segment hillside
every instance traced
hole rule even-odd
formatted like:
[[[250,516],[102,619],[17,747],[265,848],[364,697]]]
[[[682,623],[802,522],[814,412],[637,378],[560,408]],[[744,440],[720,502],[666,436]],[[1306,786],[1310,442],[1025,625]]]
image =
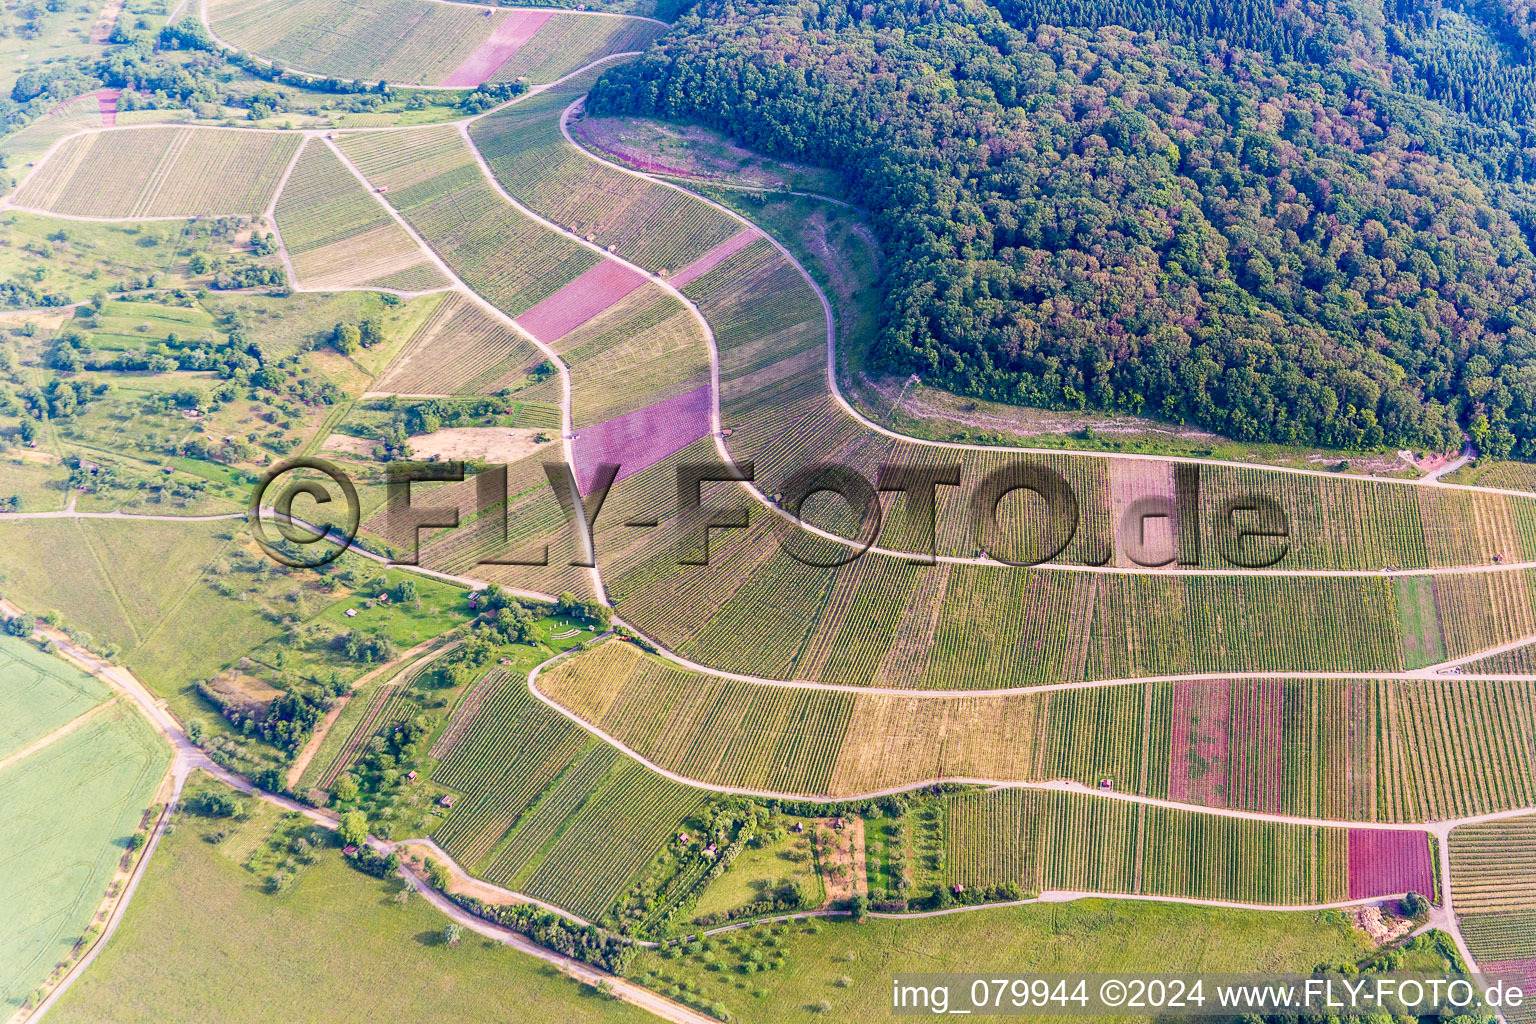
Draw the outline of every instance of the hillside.
[[[610,70],[593,88],[590,109],[701,121],[775,155],[843,169],[851,193],[870,210],[890,262],[876,362],[964,394],[1028,405],[1122,411],[1199,424],[1240,440],[1458,449],[1463,428],[1489,454],[1536,457],[1536,295],[1528,225],[1532,224],[1525,132],[1497,119],[1522,116],[1526,50],[1500,44],[1477,49],[1453,31],[1467,16],[1338,6],[1308,17],[1261,4],[1215,3],[1177,11],[1154,4],[1003,3],[707,3],[637,62]]]

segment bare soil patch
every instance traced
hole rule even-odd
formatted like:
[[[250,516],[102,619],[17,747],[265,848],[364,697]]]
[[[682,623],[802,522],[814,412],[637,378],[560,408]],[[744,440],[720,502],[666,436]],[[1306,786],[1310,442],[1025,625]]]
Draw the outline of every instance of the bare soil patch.
[[[408,441],[416,457],[455,460],[472,460],[480,457],[492,462],[513,462],[531,453],[543,444],[535,439],[541,434],[553,437],[553,432],[537,429],[512,429],[504,427],[462,427],[442,429],[432,434],[412,436]]]
[[[856,894],[868,895],[868,885],[866,871],[864,821],[858,817],[816,819],[814,830],[818,859],[826,891],[828,903],[833,904],[848,900]],[[842,829],[835,827],[841,821]]]

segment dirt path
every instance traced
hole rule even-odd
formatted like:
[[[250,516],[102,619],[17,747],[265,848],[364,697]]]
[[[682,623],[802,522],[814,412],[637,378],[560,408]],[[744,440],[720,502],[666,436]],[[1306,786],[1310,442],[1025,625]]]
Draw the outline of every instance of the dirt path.
[[[297,785],[306,769],[323,744],[324,740],[346,706],[351,700],[358,689],[382,674],[391,674],[406,667],[416,658],[440,642],[441,637],[435,637],[411,647],[394,660],[370,671],[353,682],[348,693],[339,697],[305,745],[285,776],[285,784],[290,790]]]
[[[0,759],[1,770],[32,755],[75,731],[104,712],[116,703],[116,697],[110,698],[83,713],[62,726],[9,755]]]

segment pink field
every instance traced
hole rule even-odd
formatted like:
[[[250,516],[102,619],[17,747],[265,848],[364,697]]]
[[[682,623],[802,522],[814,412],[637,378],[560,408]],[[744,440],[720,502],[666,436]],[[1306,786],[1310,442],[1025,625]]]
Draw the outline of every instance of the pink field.
[[[668,456],[710,433],[712,400],[710,385],[705,385],[686,393],[579,431],[573,445],[578,486],[583,495],[587,494],[600,463],[617,463],[620,467],[616,482],[643,471]]]
[[[1409,830],[1350,829],[1348,833],[1348,899],[1362,899],[1412,891],[1427,896],[1432,895],[1434,882],[1426,833]]]
[[[1523,989],[1528,994],[1536,990],[1536,956],[1514,960],[1494,961],[1479,961],[1478,968],[1487,975],[1512,977],[1521,979],[1525,982]],[[1530,1020],[1530,1010],[1519,1013],[1506,1012],[1506,1018],[1512,1021]]]
[[[1231,753],[1232,783],[1229,806],[1270,813],[1280,811],[1282,767],[1282,724],[1283,686],[1279,681],[1250,680],[1235,682],[1232,689],[1231,732],[1236,739]]]
[[[746,228],[737,234],[720,243],[693,262],[672,275],[669,280],[674,287],[681,288],[709,272],[730,257],[744,248],[760,236],[756,229]]]
[[[645,283],[643,276],[615,261],[605,259],[573,281],[516,318],[515,322],[541,342],[552,343],[593,318]]]
[[[115,126],[118,107],[119,90],[103,90],[95,93],[103,127],[110,127]]]
[[[486,40],[440,83],[444,86],[462,88],[477,86],[486,81],[552,17],[552,12],[515,12],[507,15]]]
[[[1170,800],[1213,806],[1227,806],[1228,748],[1232,698],[1230,684],[1224,681],[1206,682],[1175,683],[1171,727],[1168,791]]]

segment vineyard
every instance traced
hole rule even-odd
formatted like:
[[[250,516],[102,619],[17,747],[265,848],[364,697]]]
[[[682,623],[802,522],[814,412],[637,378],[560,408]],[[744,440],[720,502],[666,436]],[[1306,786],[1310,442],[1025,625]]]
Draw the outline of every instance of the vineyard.
[[[457,717],[450,727],[456,735],[432,779],[464,795],[433,836],[457,861],[497,883],[507,884],[590,918],[599,918],[614,904],[632,877],[653,858],[667,836],[702,802],[700,792],[673,783],[615,752],[532,698],[522,680],[495,673],[475,691],[479,700],[466,723]]]
[[[625,173],[592,160],[565,140],[558,125],[562,110],[589,87],[587,74],[475,122],[470,134],[508,192],[542,216],[655,273],[665,275],[690,264],[739,232],[740,224],[701,201],[675,189]]]
[[[695,318],[677,300],[649,283],[562,338],[555,346],[572,369],[572,421],[579,427],[599,423],[694,390],[709,381],[708,344]]]
[[[68,140],[27,180],[14,199],[17,205],[65,215],[129,219],[152,217],[255,216],[265,211],[286,169],[304,140],[301,136],[281,133],[182,127],[147,127],[81,135]]]
[[[855,699],[846,695],[813,691],[771,689],[703,676],[645,654],[629,643],[607,642],[591,652],[567,660],[539,676],[539,691],[626,744],[640,755],[688,777],[715,784],[806,794],[831,793],[831,779]]]
[[[1392,681],[1252,680],[1121,685],[1018,695],[932,698],[801,690],[730,681],[687,670],[613,642],[564,663],[539,678],[540,691],[660,766],[706,783],[842,798],[944,777],[1019,782],[1065,779],[1194,804],[1335,820],[1422,822],[1536,804],[1536,754],[1528,740],[1536,723],[1536,684],[1401,680]]]
[[[644,276],[614,261],[602,260],[580,276],[517,317],[517,325],[539,341],[549,344],[557,341],[609,308],[646,282]]]
[[[513,330],[490,316],[478,305],[456,293],[447,295],[428,318],[424,319],[399,354],[372,387],[378,392],[402,394],[489,395],[527,383],[529,372],[543,362],[545,356]]]
[[[1450,857],[1453,903],[1458,913],[1473,914],[1536,910],[1536,815],[1458,827],[1450,833]]]
[[[387,199],[463,281],[510,316],[527,312],[596,265],[598,255],[550,231],[509,205],[485,178],[463,138],[453,128],[435,127],[412,131],[348,133],[339,142],[340,147],[374,185],[386,190]]]
[[[1343,899],[1347,875],[1345,830],[1227,818],[1070,794],[1022,790],[963,793],[948,799],[945,856],[949,880],[968,889],[1013,882],[1026,891],[1073,890],[1162,895],[1265,904],[1326,903]]]
[[[1427,836],[1423,832],[1373,829],[1349,829],[1347,842],[1348,864],[1348,898],[1352,900],[1411,892],[1430,897],[1435,891],[1434,867],[1431,862]]]
[[[1479,915],[1462,918],[1460,929],[1479,964],[1505,962],[1536,957],[1536,910],[1519,913]]]
[[[598,466],[606,463],[620,466],[615,481],[637,474],[710,434],[710,390],[708,384],[638,410],[582,429],[573,445],[576,472],[583,494],[591,490]]]
[[[253,4],[235,0],[210,0],[208,14],[214,32],[224,41],[290,67],[321,75],[404,84],[474,86],[493,77],[504,80],[525,77],[534,82],[551,81],[608,53],[644,48],[665,26],[636,18],[591,16],[570,12],[542,17],[535,26],[518,25],[528,17],[520,12],[496,12],[489,18],[475,6],[432,3],[427,0],[376,0],[364,6],[333,0],[265,0]],[[497,46],[504,39],[513,45]]]
[[[1369,578],[1218,577],[1093,574],[945,563],[930,567],[871,553],[839,568],[813,568],[781,551],[776,525],[760,522],[718,542],[727,555],[701,567],[676,568],[675,550],[665,541],[627,553],[609,569],[610,589],[621,614],[674,650],[716,668],[762,676],[929,689],[987,689],[1066,680],[1245,671],[1397,671],[1402,666],[1395,596],[1391,582]],[[832,637],[833,656],[822,658],[813,637]]]
[[[343,290],[348,288],[393,287],[409,290],[441,289],[449,284],[422,250],[351,173],[325,144],[314,141],[307,143],[275,206],[277,223],[300,285],[310,288]]]
[[[682,821],[698,810],[704,801],[701,792],[673,783],[629,759],[624,759],[591,791],[581,806],[567,817],[523,887],[524,891],[590,918],[601,917],[626,891],[630,881],[651,861]]]
[[[553,15],[544,26],[504,61],[490,79],[497,82],[525,80],[536,84],[555,80],[610,54],[630,53],[642,50],[666,31],[667,26],[639,18],[621,17],[597,17],[570,12],[561,12]]]

